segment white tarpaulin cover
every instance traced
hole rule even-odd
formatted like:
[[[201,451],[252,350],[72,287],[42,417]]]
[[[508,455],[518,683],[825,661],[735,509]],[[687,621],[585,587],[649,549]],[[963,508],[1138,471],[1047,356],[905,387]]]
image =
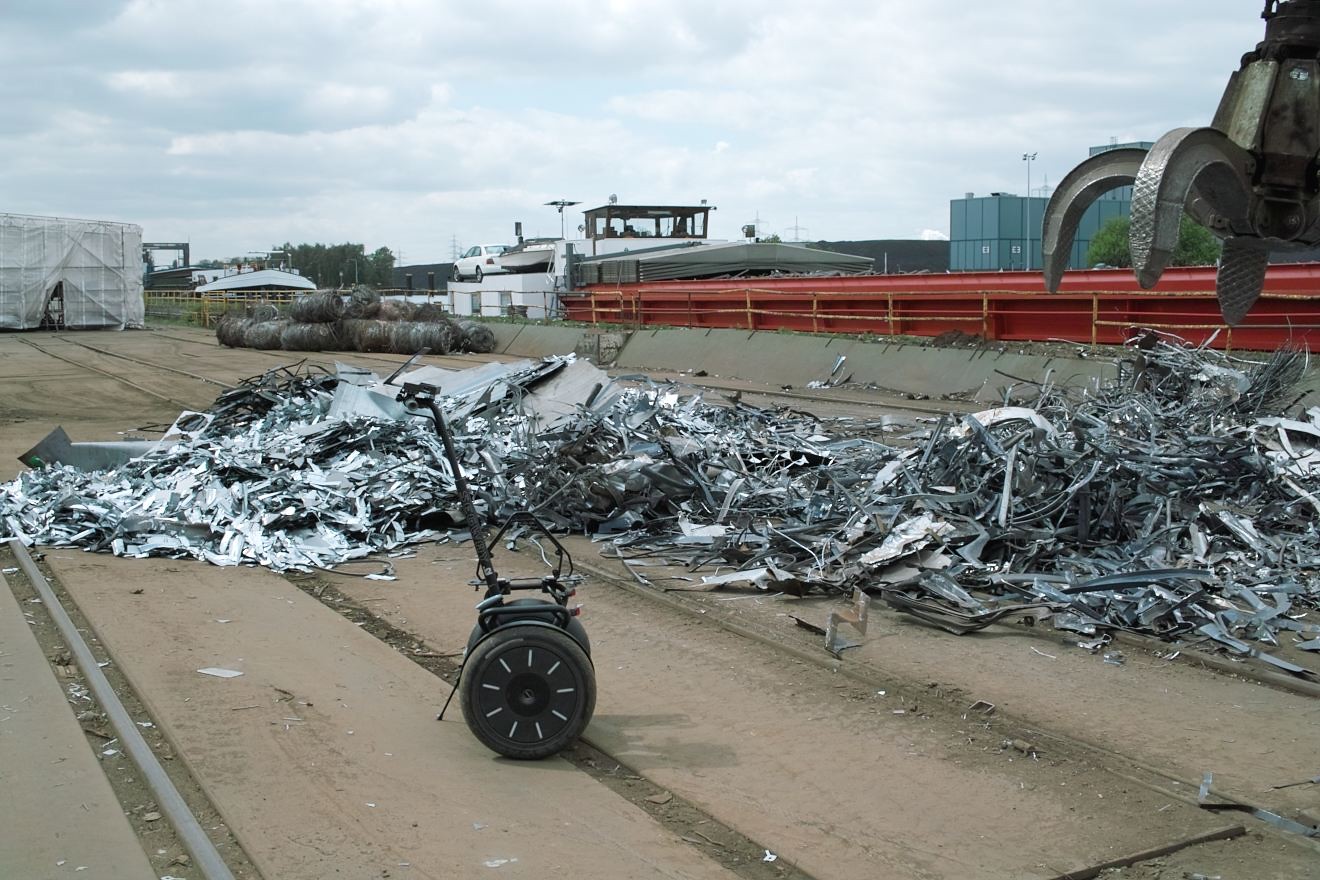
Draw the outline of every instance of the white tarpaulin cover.
[[[141,328],[144,324],[144,311],[141,256],[142,230],[138,225],[101,221],[0,214],[0,330],[38,328],[49,308],[53,315],[60,311],[59,297],[52,303],[52,296],[61,292],[64,327],[70,328]]]

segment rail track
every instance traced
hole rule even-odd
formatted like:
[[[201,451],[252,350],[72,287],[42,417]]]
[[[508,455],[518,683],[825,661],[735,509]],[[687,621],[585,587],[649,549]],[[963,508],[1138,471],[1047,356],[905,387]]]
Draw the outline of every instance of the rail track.
[[[183,866],[193,866],[205,880],[243,880],[260,876],[185,762],[176,761],[173,748],[143,702],[58,579],[42,569],[20,541],[0,542],[0,562],[5,566],[0,585],[25,607],[31,629],[59,681],[69,681],[70,702],[77,700],[78,722],[99,759],[113,793],[159,877]],[[90,790],[84,797],[96,798]]]

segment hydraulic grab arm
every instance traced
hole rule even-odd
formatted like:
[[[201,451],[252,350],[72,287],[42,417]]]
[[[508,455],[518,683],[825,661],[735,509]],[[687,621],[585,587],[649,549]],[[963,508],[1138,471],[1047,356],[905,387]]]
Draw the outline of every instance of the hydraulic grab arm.
[[[1232,74],[1217,111],[1209,127],[1176,129],[1161,137],[1148,152],[1126,149],[1101,153],[1080,164],[1062,181],[1046,208],[1042,233],[1046,285],[1057,292],[1081,215],[1102,193],[1124,185],[1133,185],[1130,240],[1133,268],[1144,289],[1156,285],[1175,250],[1183,210],[1225,242],[1216,287],[1223,318],[1229,325],[1241,322],[1261,293],[1270,251],[1306,248],[1320,243],[1320,0],[1268,0],[1261,17],[1266,21],[1265,39],[1243,57],[1239,70]]]

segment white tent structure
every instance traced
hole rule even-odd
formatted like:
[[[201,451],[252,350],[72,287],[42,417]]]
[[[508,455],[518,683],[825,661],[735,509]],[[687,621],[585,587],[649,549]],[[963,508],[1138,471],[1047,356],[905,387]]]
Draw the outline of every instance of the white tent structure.
[[[74,329],[111,328],[140,328],[144,326],[142,271],[142,228],[134,224],[0,213],[0,330],[33,329],[46,324]]]

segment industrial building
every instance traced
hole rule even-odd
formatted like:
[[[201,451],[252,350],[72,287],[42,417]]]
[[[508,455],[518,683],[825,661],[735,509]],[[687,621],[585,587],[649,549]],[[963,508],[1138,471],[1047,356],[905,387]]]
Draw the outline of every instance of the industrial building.
[[[950,202],[950,269],[956,271],[1034,270],[1042,267],[1041,244],[1042,221],[1049,197],[995,192],[981,198],[972,193]],[[1104,193],[1084,214],[1078,229],[1069,260],[1069,269],[1090,269],[1086,259],[1091,240],[1101,227],[1115,217],[1128,217],[1133,189],[1129,186]],[[1152,142],[1134,142],[1090,147],[1089,156],[1119,148],[1150,149]]]

